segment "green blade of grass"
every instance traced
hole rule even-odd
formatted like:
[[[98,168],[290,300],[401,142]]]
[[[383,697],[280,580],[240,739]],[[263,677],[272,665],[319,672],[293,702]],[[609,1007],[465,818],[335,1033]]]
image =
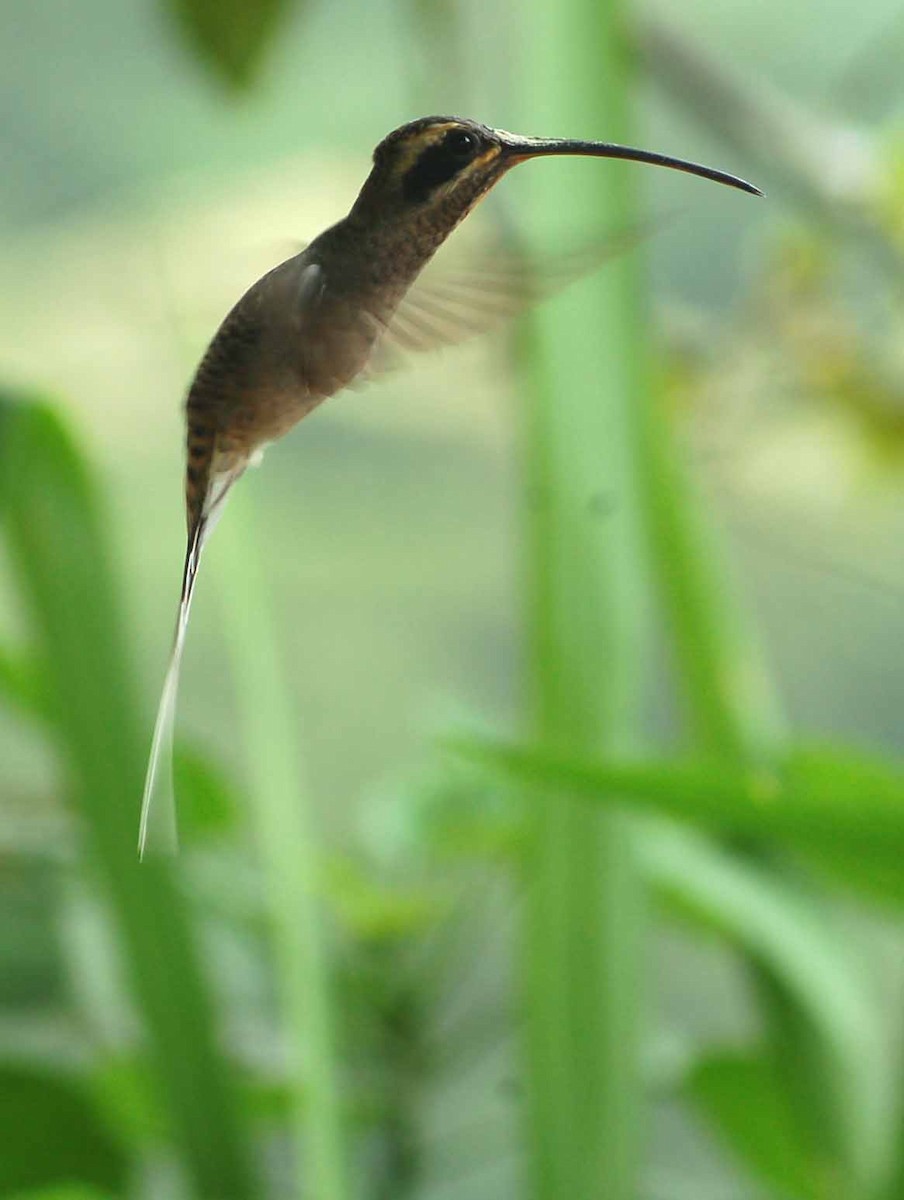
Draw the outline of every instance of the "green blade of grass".
[[[585,281],[532,322],[524,347],[526,404],[528,648],[534,731],[542,740],[587,753],[623,750],[636,739],[642,639],[641,550],[637,508],[635,411],[645,403],[645,332],[636,259],[619,258],[598,278]],[[542,788],[535,796],[525,861],[524,981],[526,1086],[531,1190],[537,1200],[631,1199],[635,1195],[641,1097],[638,1062],[642,905],[630,823],[620,812],[585,813],[560,791]],[[529,132],[631,140],[628,101],[629,72],[619,35],[624,5],[567,0],[554,6],[536,0],[521,11],[526,45],[520,84],[524,98],[522,127]],[[614,165],[562,161],[529,165],[536,222],[548,244],[635,226],[630,173]]]
[[[135,851],[136,819],[147,745],[139,720],[104,523],[90,476],[72,439],[49,406],[7,402],[0,413],[0,507],[16,577],[33,620],[52,730],[64,759],[75,810],[81,820],[86,851],[118,925],[125,968],[135,1002],[144,1020],[173,1135],[196,1196],[221,1200],[249,1200],[254,1194],[245,1137],[235,1115],[233,1091],[225,1064],[217,1049],[214,1015],[185,906],[164,862],[139,865]]]
[[[0,693],[24,714],[39,721],[46,721],[48,707],[46,683],[31,656],[15,653],[0,645]]]
[[[297,729],[273,619],[264,570],[257,556],[248,496],[244,492],[235,498],[216,544],[221,568],[221,591],[245,742],[250,803],[262,871],[269,894],[269,911],[286,1032],[292,1055],[290,1067],[291,1112],[298,1159],[298,1193],[319,1200],[343,1200],[348,1194],[343,1122],[335,1056],[332,1005],[318,891],[318,864],[310,802],[301,778]]]
[[[888,1052],[890,1037],[882,1022],[882,1007],[878,991],[871,988],[863,956],[840,939],[838,925],[815,899],[762,865],[745,862],[686,831],[666,827],[650,832],[644,843],[644,863],[658,889],[699,920],[728,937],[770,979],[776,980],[793,1005],[797,1036],[779,1048],[788,1061],[776,1075],[779,1085],[786,1070],[800,1071],[803,1085],[811,1078],[804,1059],[813,1054],[813,1043],[847,1084],[838,1096],[843,1127],[851,1132],[848,1152],[853,1158],[855,1186],[837,1174],[837,1146],[831,1137],[823,1144],[811,1137],[808,1113],[821,1106],[821,1099],[812,1097],[804,1113],[794,1106],[795,1095],[784,1086],[781,1099],[787,1110],[788,1134],[796,1141],[823,1198],[870,1195],[887,1167],[895,1073]],[[767,1048],[774,1067],[777,1046]]]
[[[715,552],[713,534],[697,494],[681,463],[670,420],[647,409],[642,435],[647,469],[641,476],[658,591],[670,629],[694,739],[711,756],[756,772],[784,753],[788,737],[784,715],[754,630],[730,582],[723,557]],[[809,1115],[811,1136],[821,1155],[834,1156],[835,1169],[853,1197],[861,1193],[863,1158],[847,1095],[849,1077],[824,1039],[815,1036],[794,1059],[780,1052],[780,1047],[800,1042],[800,1015],[794,996],[760,963],[750,962],[750,979],[772,1037],[776,1058],[795,1107]],[[737,851],[754,862],[771,855],[770,847],[749,842]],[[788,868],[774,864],[781,875]]]
[[[490,752],[489,758],[527,783],[557,784],[609,806],[628,798],[674,817],[689,818],[714,831],[772,850],[782,844],[824,855],[831,866],[840,851],[877,864],[882,873],[900,881],[904,832],[904,783],[892,770],[851,757],[799,754],[767,770],[750,767],[746,771],[718,762],[699,765],[610,764],[593,766],[551,754],[511,749]],[[813,1025],[798,995],[772,961],[747,956],[785,1083],[800,1114],[807,1114],[816,1156],[834,1160],[845,1198],[861,1196],[887,1161],[888,1147],[866,1132],[860,1117],[880,1083],[864,1082],[861,1060],[844,1037],[828,1038],[825,1025]],[[487,757],[471,745],[465,749],[470,756]]]
[[[797,1136],[795,1112],[772,1057],[758,1047],[753,1049],[719,1049],[703,1055],[694,1065],[685,1082],[682,1093],[704,1117],[714,1133],[761,1184],[770,1187],[770,1195],[786,1200],[826,1200],[831,1193],[831,1175],[820,1160],[814,1158],[807,1143]]]
[[[784,717],[755,635],[736,591],[730,587],[727,569],[699,497],[680,460],[669,418],[663,413],[654,415],[646,434],[650,468],[645,499],[653,548],[652,555],[664,614],[669,625],[693,739],[708,756],[752,764],[767,762],[781,751],[785,734]]]
[[[694,489],[679,460],[670,423],[662,419],[650,444],[652,466],[648,497],[654,560],[696,741],[710,754],[757,777],[768,777],[787,751],[787,734],[783,714],[755,634],[715,552],[712,533]],[[818,1028],[812,1037],[796,999],[768,964],[750,960],[750,980],[770,1035],[773,1054],[795,1110],[807,1118],[815,1156],[834,1160],[834,1169],[852,1200],[861,1195],[869,1174],[865,1164],[866,1152],[849,1098],[853,1075]],[[766,842],[749,841],[737,851],[751,862],[770,860],[774,849]],[[785,875],[789,865],[772,863],[778,875]]]
[[[904,869],[904,776],[881,764],[852,756],[815,754],[803,750],[789,754],[768,769],[745,768],[711,760],[700,762],[666,762],[594,761],[536,748],[524,748],[472,737],[446,740],[446,747],[469,760],[499,769],[527,784],[561,788],[609,807],[628,801],[670,817],[695,823],[701,829],[733,838],[761,838],[793,849],[860,852],[865,859]]]

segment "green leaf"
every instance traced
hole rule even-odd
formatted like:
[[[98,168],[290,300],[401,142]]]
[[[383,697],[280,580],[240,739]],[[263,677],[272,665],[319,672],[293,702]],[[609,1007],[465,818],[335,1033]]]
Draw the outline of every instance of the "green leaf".
[[[897,855],[883,856],[868,853],[856,846],[848,847],[840,841],[832,846],[824,845],[811,851],[803,848],[802,856],[815,878],[833,886],[840,886],[870,902],[896,909],[904,907],[904,861]]]
[[[47,1189],[43,1188],[36,1191],[18,1192],[7,1200],[112,1200],[111,1193],[98,1191],[96,1188],[77,1185],[64,1185]]]
[[[115,1141],[102,1123],[88,1095],[78,1085],[59,1076],[7,1066],[0,1069],[0,1194],[53,1185],[83,1183],[116,1193],[124,1187],[128,1172],[128,1159],[121,1145]]]
[[[0,875],[0,1006],[7,1011],[29,1011],[60,1002],[65,994],[65,984],[59,956],[58,879],[55,866],[37,857],[8,855]]]
[[[47,718],[48,699],[46,678],[39,665],[30,654],[16,653],[7,647],[0,646],[0,690],[9,702],[30,717],[43,721]]]
[[[354,936],[364,941],[390,943],[402,936],[410,937],[429,928],[444,910],[439,895],[425,886],[392,886],[369,876],[361,865],[348,857],[334,857],[330,864],[326,882],[329,895],[339,917]]]
[[[117,581],[110,561],[104,516],[83,458],[52,408],[42,404],[8,402],[0,405],[0,515],[15,579],[32,622],[36,649],[47,680],[50,727],[64,764],[69,796],[79,816],[86,859],[93,868],[117,927],[126,978],[145,1025],[155,1080],[164,1098],[171,1133],[198,1194],[226,1200],[246,1200],[253,1192],[247,1146],[236,1114],[230,1077],[217,1044],[213,1010],[188,913],[174,883],[172,867],[161,860],[140,865],[136,853],[136,827],[148,733],[139,718],[126,634],[121,619]]]
[[[192,747],[179,743],[174,754],[174,788],[179,800],[180,826],[194,835],[214,835],[230,831],[238,820],[239,808],[235,793],[222,773],[208,757]]]
[[[257,544],[246,494],[233,500],[229,521],[220,536],[224,608],[247,757],[249,804],[264,879],[288,1056],[286,1070],[291,1086],[290,1126],[297,1149],[298,1194],[306,1192],[320,1200],[344,1200],[349,1194],[346,1123],[337,1058],[331,973],[320,902],[320,874],[311,800],[301,778],[298,733],[288,686],[282,645],[268,618],[268,580],[255,552]]]
[[[881,762],[842,752],[795,750],[773,766],[750,770],[714,762],[599,762],[474,738],[455,738],[445,745],[471,762],[484,764],[524,783],[552,785],[606,806],[637,806],[723,834],[762,837],[796,849],[825,852],[831,861],[839,854],[859,855],[864,862],[875,862],[885,878],[904,875],[904,774]]]
[[[290,0],[165,0],[166,7],[175,19],[185,42],[199,60],[230,88],[237,91],[247,89],[259,75],[267,53],[291,6]]]
[[[688,1096],[757,1179],[779,1189],[782,1194],[802,1200],[823,1200],[827,1196],[819,1170],[797,1134],[795,1115],[773,1064],[764,1056],[726,1052],[708,1056],[692,1068],[684,1089]]]
[[[789,1044],[774,1048],[783,1055],[781,1073],[796,1128],[795,1140],[805,1146],[822,1179],[850,1174],[845,1190],[823,1193],[853,1200],[883,1175],[891,1150],[890,1116],[893,1111],[894,1069],[888,1053],[889,1033],[883,1030],[882,1009],[855,950],[841,938],[826,914],[807,896],[767,868],[746,863],[698,837],[674,828],[650,829],[643,843],[645,866],[663,894],[727,939],[763,970],[793,1025]]]
[[[167,1133],[165,1114],[162,1110],[152,1076],[145,1058],[127,1054],[97,1056],[92,1065],[92,1084],[97,1102],[110,1127],[117,1132],[124,1143],[132,1145],[163,1141]]]

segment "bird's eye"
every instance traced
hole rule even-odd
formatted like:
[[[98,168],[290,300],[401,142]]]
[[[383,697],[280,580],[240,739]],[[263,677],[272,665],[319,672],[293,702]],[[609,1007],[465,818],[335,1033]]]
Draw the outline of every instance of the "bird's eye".
[[[453,129],[448,132],[443,140],[443,147],[456,156],[466,157],[473,153],[477,145],[477,140],[475,135],[465,130]]]
[[[441,139],[426,146],[402,176],[401,187],[405,199],[413,203],[422,203],[441,186],[466,173],[481,145],[481,140],[478,134],[459,127],[449,129]]]

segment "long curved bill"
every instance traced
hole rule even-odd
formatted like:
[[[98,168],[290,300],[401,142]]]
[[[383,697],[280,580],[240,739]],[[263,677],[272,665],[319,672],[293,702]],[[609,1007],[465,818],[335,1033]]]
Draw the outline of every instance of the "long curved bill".
[[[497,130],[497,135],[500,139],[503,158],[510,167],[530,159],[543,156],[587,156],[635,161],[664,167],[701,177],[752,194],[762,196],[763,192],[754,185],[734,175],[696,163],[652,152],[612,143],[563,139],[544,139],[520,136]]]

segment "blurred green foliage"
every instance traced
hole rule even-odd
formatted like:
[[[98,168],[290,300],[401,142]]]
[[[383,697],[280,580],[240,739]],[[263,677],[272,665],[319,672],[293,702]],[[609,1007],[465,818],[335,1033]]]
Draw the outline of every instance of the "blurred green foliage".
[[[231,88],[240,90],[249,87],[260,73],[266,53],[278,35],[281,22],[292,9],[301,6],[285,0],[169,0],[168,6],[196,58],[208,65],[214,75]]]
[[[150,431],[164,426],[169,463],[179,434],[160,414],[172,342],[210,334],[208,315],[154,309],[152,359],[99,333],[96,242],[76,262],[75,356],[53,342],[63,318],[30,283],[47,258],[54,293],[63,262],[25,248],[0,373],[18,379],[31,310],[48,360],[74,364],[53,397],[9,385],[0,403],[0,683],[6,763],[0,782],[0,1196],[32,1200],[248,1196],[580,1200],[899,1200],[904,1193],[904,1077],[900,1069],[904,798],[900,727],[900,477],[904,365],[899,352],[900,137],[856,72],[862,111],[842,120],[775,46],[772,86],[714,58],[721,14],[700,9],[682,31],[620,7],[527,5],[509,80],[490,68],[503,8],[400,4],[387,22],[354,6],[171,0],[127,19],[160,19],[160,43],[135,59],[190,78],[225,122],[244,123],[290,45],[323,68],[314,85],[291,74],[279,112],[306,144],[344,103],[356,125],[355,173],[376,131],[354,111],[359,86],[379,105],[406,88],[432,110],[487,96],[525,118],[629,136],[642,61],[671,99],[664,126],[714,132],[796,202],[795,215],[770,218],[735,304],[691,312],[698,269],[654,328],[640,260],[627,257],[532,324],[518,357],[493,366],[516,385],[523,456],[504,499],[490,488],[501,472],[480,389],[488,364],[449,359],[447,403],[425,402],[420,378],[410,413],[381,428],[363,405],[298,435],[313,451],[302,465],[273,452],[265,518],[243,496],[218,534],[220,616],[199,601],[196,635],[206,674],[190,668],[175,779],[187,847],[177,863],[136,864],[133,845],[152,681],[144,662],[145,589],[160,590],[156,549],[182,528],[146,518],[164,505]],[[538,228],[636,222],[635,196],[607,175],[569,191],[551,174],[527,207]],[[139,223],[128,226],[104,325],[138,323],[123,273],[144,297],[169,271],[164,254],[135,268]],[[779,550],[758,573],[714,517],[758,507]],[[412,744],[396,731],[422,720],[423,699],[440,669],[466,700]],[[137,104],[141,85],[74,52],[58,69]],[[66,413],[98,358],[122,405]],[[868,663],[871,586],[852,581],[879,562],[886,634]],[[700,276],[718,291],[739,261],[695,241]],[[724,240],[712,195],[683,224]],[[211,211],[211,273],[234,227]],[[501,602],[493,584],[504,537],[512,583]],[[825,615],[839,578],[854,598],[843,618]],[[126,155],[141,180],[144,141],[130,126]],[[522,679],[512,665],[518,609],[525,617]],[[370,781],[349,817],[338,802],[362,775]],[[101,246],[115,253],[116,225],[101,212]],[[40,118],[42,97],[20,109],[22,129]],[[64,180],[59,195],[90,195],[86,180]],[[245,110],[220,98],[220,84],[245,98]],[[151,421],[138,420],[149,377]],[[375,613],[363,639],[349,627]]]

